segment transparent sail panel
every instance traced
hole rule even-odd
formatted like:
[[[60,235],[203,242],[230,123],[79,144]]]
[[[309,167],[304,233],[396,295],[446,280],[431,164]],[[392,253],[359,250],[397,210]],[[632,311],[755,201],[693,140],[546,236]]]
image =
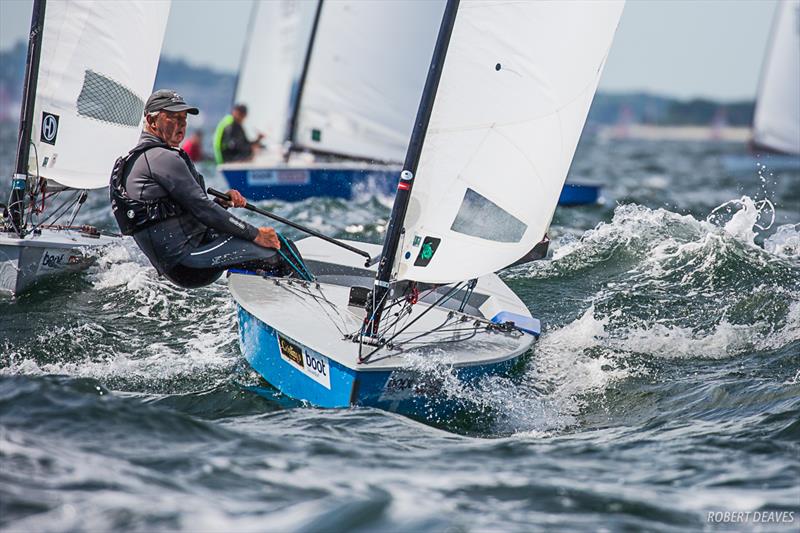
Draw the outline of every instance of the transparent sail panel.
[[[67,187],[92,189],[107,186],[111,168],[116,158],[126,153],[136,144],[141,130],[144,103],[152,90],[170,5],[168,1],[154,0],[128,0],[124,2],[76,1],[50,1],[46,5],[41,56],[35,105],[32,140],[36,148],[32,153],[39,163],[30,165],[30,170]]]
[[[520,242],[528,226],[493,202],[473,190],[468,188],[452,226],[451,231],[475,237],[500,242]]]
[[[86,70],[83,85],[77,101],[78,114],[91,118],[110,123],[137,128],[140,123],[144,108],[144,100],[127,88],[115,81],[91,70]]]
[[[778,3],[762,71],[762,76],[755,110],[753,138],[756,143],[778,151],[793,154],[800,154],[800,0],[787,0]]]
[[[623,8],[623,2],[598,0],[560,2],[516,0],[496,1],[462,0],[459,6],[404,224],[405,232],[393,271],[397,278],[439,283],[471,279],[507,266],[524,256],[544,237],[564,183]],[[436,248],[421,249],[425,243],[438,242]],[[417,261],[423,252],[428,257],[424,263]]]

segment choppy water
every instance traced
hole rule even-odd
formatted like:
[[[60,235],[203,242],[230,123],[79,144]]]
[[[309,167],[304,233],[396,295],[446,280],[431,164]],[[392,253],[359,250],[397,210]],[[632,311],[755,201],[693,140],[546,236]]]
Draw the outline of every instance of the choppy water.
[[[798,530],[800,515],[800,175],[754,171],[741,177],[725,173],[718,157],[744,150],[738,145],[587,141],[581,146],[571,176],[606,181],[606,205],[557,211],[552,259],[506,271],[503,277],[547,327],[518,376],[488,380],[470,394],[478,409],[460,419],[431,425],[374,409],[326,410],[287,406],[278,395],[273,402],[242,389],[257,378],[244,365],[237,346],[234,310],[223,282],[195,291],[180,290],[157,278],[132,242],[111,250],[86,274],[46,284],[14,301],[0,300],[0,529],[30,531],[114,530],[263,531],[396,530],[501,531],[606,530]],[[312,201],[297,205],[265,204],[277,211],[336,235],[380,241],[389,201],[364,198],[356,202]],[[103,193],[90,199],[85,220],[111,228]]]

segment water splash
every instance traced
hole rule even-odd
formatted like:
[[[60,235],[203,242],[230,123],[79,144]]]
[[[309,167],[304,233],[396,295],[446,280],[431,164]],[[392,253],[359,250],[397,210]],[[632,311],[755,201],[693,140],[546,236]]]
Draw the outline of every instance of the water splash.
[[[774,255],[780,257],[796,262],[800,262],[800,223],[796,224],[786,224],[778,227],[774,234],[767,239],[764,243],[765,250]]]
[[[513,270],[504,277],[511,282],[522,283],[534,294],[540,294],[535,285],[545,285],[542,290],[552,290],[552,285],[574,285],[573,294],[583,292],[583,312],[565,320],[564,324],[551,324],[536,346],[530,370],[511,396],[524,399],[532,392],[556,408],[561,415],[578,421],[589,404],[602,403],[607,390],[634,378],[652,376],[671,361],[733,359],[761,350],[778,350],[800,340],[800,269],[786,258],[791,258],[798,238],[797,225],[782,227],[761,248],[755,239],[772,225],[774,209],[771,203],[743,197],[720,205],[704,220],[659,209],[627,204],[616,208],[611,222],[601,224],[557,248],[552,261],[535,263]],[[537,421],[516,419],[519,429]]]
[[[767,199],[755,201],[746,195],[739,199],[726,202],[712,210],[706,220],[711,223],[719,226],[724,222],[724,230],[730,235],[742,242],[749,243],[754,243],[758,233],[754,229],[767,230],[775,223],[775,208],[771,201]],[[761,223],[764,218],[769,218],[769,223]]]
[[[43,314],[34,305],[31,316],[41,315],[36,324],[37,336],[8,345],[0,358],[0,373],[39,375],[55,374],[97,379],[115,390],[143,392],[178,393],[213,386],[230,380],[240,360],[235,329],[235,314],[223,281],[195,291],[182,289],[159,277],[131,239],[124,239],[121,244],[109,247],[90,270],[86,278],[94,289],[70,298],[67,294],[54,306],[72,319],[60,321],[48,316],[52,304],[47,300],[34,303],[43,307]],[[26,321],[26,316],[14,316],[11,320]]]

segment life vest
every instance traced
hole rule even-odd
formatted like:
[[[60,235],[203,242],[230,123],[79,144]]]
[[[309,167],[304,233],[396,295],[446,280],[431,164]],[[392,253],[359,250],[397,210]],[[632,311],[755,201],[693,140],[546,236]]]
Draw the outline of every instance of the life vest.
[[[172,149],[167,143],[149,143],[134,147],[129,153],[117,159],[112,170],[109,187],[112,210],[121,232],[124,235],[132,235],[153,225],[173,217],[179,216],[183,211],[179,205],[169,197],[160,198],[156,200],[136,200],[129,197],[125,188],[126,184],[125,169],[131,158],[135,155],[157,147]],[[188,157],[183,152],[178,151],[185,161],[189,164]]]
[[[224,163],[222,151],[222,141],[224,132],[227,127],[234,122],[233,116],[229,114],[224,117],[218,124],[216,128],[213,140],[213,144],[215,159],[217,164],[221,164]]]

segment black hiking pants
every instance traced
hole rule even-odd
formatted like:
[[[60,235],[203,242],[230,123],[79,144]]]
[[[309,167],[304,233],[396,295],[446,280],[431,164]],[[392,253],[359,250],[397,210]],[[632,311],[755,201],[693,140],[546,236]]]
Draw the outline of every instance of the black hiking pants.
[[[220,236],[212,233],[196,248],[187,255],[180,263],[165,274],[173,283],[186,288],[194,288],[204,286],[214,282],[228,269],[241,269],[253,271],[260,271],[277,276],[291,276],[295,274],[295,270],[276,249],[261,247],[252,242],[229,235]],[[286,239],[282,248],[283,253],[288,256],[292,256],[292,252],[300,259],[300,254],[292,241]],[[291,247],[291,251],[286,249],[286,242]]]

